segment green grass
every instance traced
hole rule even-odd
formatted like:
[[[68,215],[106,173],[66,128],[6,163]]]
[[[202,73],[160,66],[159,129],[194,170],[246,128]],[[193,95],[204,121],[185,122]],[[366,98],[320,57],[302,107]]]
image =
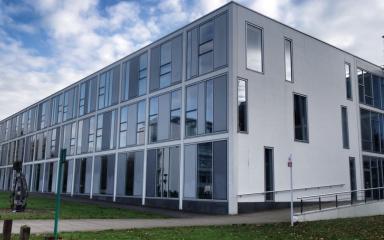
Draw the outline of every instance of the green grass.
[[[212,239],[227,240],[259,240],[293,240],[353,240],[375,240],[384,239],[384,216],[378,216],[376,217],[371,217],[348,219],[344,219],[306,223],[301,223],[292,228],[286,223],[259,225],[237,225],[225,226],[203,227],[165,228],[145,229],[141,229],[118,231],[109,231],[82,233],[62,233],[63,240],[121,240],[125,239],[136,240],[147,240],[151,239],[164,240],[177,240],[181,239],[188,240],[208,240]],[[42,236],[34,236],[31,237],[32,240],[43,239]]]
[[[118,219],[141,218],[163,218],[165,217],[160,215],[114,207],[105,207],[95,203],[81,203],[70,201],[62,200],[61,205],[61,219]],[[54,215],[55,199],[41,196],[30,196],[28,199],[27,211],[18,213],[11,213],[9,206],[9,193],[2,192],[0,195],[0,220],[7,219],[53,219]]]

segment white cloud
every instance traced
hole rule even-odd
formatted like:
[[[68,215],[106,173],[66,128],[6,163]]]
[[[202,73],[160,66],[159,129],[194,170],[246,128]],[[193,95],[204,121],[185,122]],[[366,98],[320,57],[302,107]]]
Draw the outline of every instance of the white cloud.
[[[0,2],[0,118],[3,118],[86,76],[187,23],[225,4],[228,0],[197,0],[190,3],[185,0],[167,0],[156,2],[150,6],[137,1],[121,1],[100,10],[99,0],[24,0],[25,4],[6,4]],[[364,2],[365,10],[353,0],[317,0],[309,1],[287,0],[243,0],[239,2],[264,14],[378,64],[384,63],[381,52],[382,45],[380,37],[384,32],[378,32],[383,29],[384,17],[384,0],[368,0]],[[48,56],[35,49],[26,46],[19,40],[2,30],[4,26],[13,31],[34,34],[39,30],[45,33],[43,41],[49,50]],[[32,10],[42,18],[32,23],[15,21],[13,16]]]

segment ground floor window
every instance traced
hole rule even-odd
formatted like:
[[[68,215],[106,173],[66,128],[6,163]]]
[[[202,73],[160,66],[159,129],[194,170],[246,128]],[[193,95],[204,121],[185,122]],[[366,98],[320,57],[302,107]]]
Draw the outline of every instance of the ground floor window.
[[[373,157],[369,156],[363,156],[363,160],[364,180],[364,188],[366,189],[370,189],[365,191],[365,197],[371,199],[383,199],[384,197],[383,189],[371,189],[372,188],[376,188],[383,187],[384,185],[384,158]]]
[[[149,197],[172,198],[179,198],[180,154],[180,149],[178,145],[173,147],[168,147],[148,150],[147,159],[147,171],[146,194]]]
[[[75,166],[74,190],[74,193],[79,194],[89,194],[90,192],[91,185],[92,165],[92,157],[87,157],[89,158],[82,158],[76,159]]]
[[[198,199],[208,199],[227,200],[227,141],[223,140],[224,141],[209,142],[196,144],[192,144],[185,146],[184,175],[184,194],[185,198]]]
[[[109,155],[99,156],[95,157],[94,166],[93,189],[93,193],[96,194],[109,195],[113,195],[114,183],[115,156],[116,155],[113,154]]]
[[[119,196],[142,196],[143,180],[143,173],[144,151],[137,151],[135,152],[128,152],[119,154],[117,172],[117,179],[116,194]]]

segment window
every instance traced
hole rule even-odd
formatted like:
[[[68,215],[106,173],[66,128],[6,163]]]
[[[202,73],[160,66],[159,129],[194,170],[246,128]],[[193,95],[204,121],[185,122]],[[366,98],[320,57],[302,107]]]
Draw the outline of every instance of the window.
[[[114,183],[115,161],[115,156],[116,155],[112,154],[111,155],[107,155],[99,156],[95,157],[94,166],[94,174],[93,187],[93,191],[95,195],[113,195],[114,187]]]
[[[185,122],[186,128],[186,136],[193,136],[197,134],[197,107],[198,101],[197,103],[198,97],[198,85],[195,85],[188,87],[186,92],[187,96],[186,105],[186,124]]]
[[[150,68],[151,70],[150,77],[151,75],[149,87],[150,91],[152,91],[159,89],[164,88],[177,83],[181,81],[182,67],[182,35],[178,35],[172,39],[162,44],[151,49],[151,58]]]
[[[150,99],[150,104],[149,123],[149,141],[150,143],[157,142],[157,137],[158,119],[158,106],[159,102],[158,101],[158,97],[154,97]]]
[[[348,117],[347,108],[343,106],[341,108],[342,126],[342,134],[343,144],[343,148],[348,149],[349,147],[349,134],[348,121]]]
[[[247,31],[246,36],[246,52],[247,64],[247,68],[258,72],[263,72],[263,45],[262,38],[263,36],[262,29],[254,26],[248,23],[246,27]]]
[[[293,81],[292,61],[292,40],[285,38],[284,41],[284,46],[285,64],[285,80],[291,82]]]
[[[180,126],[181,106],[181,90],[176,90],[178,91],[173,91],[171,94],[171,99],[170,128],[170,139],[179,139],[180,137]]]
[[[184,197],[187,199],[208,199],[227,200],[227,141],[217,141],[215,142],[210,142],[195,144],[190,144],[185,147],[184,182]]]
[[[274,159],[273,153],[273,149],[271,148],[266,148],[268,147],[264,148],[264,157],[265,177],[265,200],[268,201],[274,201],[274,168],[273,157]]]
[[[48,114],[49,108],[48,110],[49,102],[47,101],[43,103],[42,102],[39,106],[38,115],[38,129],[43,129],[47,127],[48,127],[49,124],[48,119],[49,121]]]
[[[172,69],[171,60],[171,42],[164,43],[166,44],[161,45],[160,64],[160,88],[163,88],[169,86],[171,83],[171,73]]]
[[[120,122],[119,131],[120,131],[119,138],[119,145],[120,147],[124,147],[127,146],[127,140],[128,122],[128,106],[121,108],[120,118]]]
[[[363,158],[364,180],[364,188],[366,189],[382,187],[383,185],[382,180],[384,176],[383,177],[384,165],[384,158],[377,157],[365,156],[363,154]],[[383,199],[384,197],[384,192],[380,189],[381,190],[375,189],[371,189],[373,190],[366,190],[365,193],[365,197],[369,199]]]
[[[351,192],[354,191],[357,189],[356,182],[356,175],[355,158],[353,157],[349,157],[349,165],[350,181],[351,199],[356,200],[357,200],[357,192]]]
[[[142,196],[143,180],[143,169],[144,151],[138,151],[136,152],[119,153],[119,156],[117,174],[117,178],[120,181],[117,181],[116,192],[117,196]]]
[[[58,157],[59,144],[60,132],[60,127],[58,127],[48,131],[48,135],[47,148],[48,153],[47,154],[48,158],[54,158]]]
[[[186,117],[185,121],[186,133],[185,133],[187,137],[218,132],[227,130],[227,77],[224,75],[208,80],[187,87],[186,92]]]
[[[136,140],[137,145],[144,144],[145,138],[145,101],[140,101],[137,106],[137,131],[136,136],[137,134]]]
[[[148,59],[148,55],[149,54],[145,53],[132,59],[128,61],[123,64],[123,75],[121,91],[121,96],[122,94],[121,100],[124,101],[146,94],[147,90],[147,77]]]
[[[361,127],[362,145],[362,149],[365,151],[371,151],[372,149],[372,145],[371,128],[371,124],[370,111],[368,110],[362,109],[360,110],[361,122]]]
[[[79,116],[82,116],[91,112],[95,111],[96,105],[96,94],[97,88],[96,90],[97,81],[97,77],[88,80],[80,84],[79,97]]]
[[[90,192],[91,185],[92,165],[92,157],[87,157],[89,158],[84,158],[76,159],[75,167],[74,192],[74,193],[79,194],[89,194]]]
[[[147,93],[147,73],[148,61],[148,57],[147,53],[144,54],[142,54],[139,59],[139,78],[138,91],[138,95],[141,96]]]
[[[53,175],[54,167],[54,163],[52,162],[49,162],[45,163],[45,169],[44,186],[44,192],[53,192],[56,190],[52,189],[54,177]]]
[[[118,99],[118,91],[120,72],[120,65],[117,65],[117,66],[101,74],[99,80],[98,105],[98,109],[103,109],[103,108],[111,106],[117,103]]]
[[[117,121],[117,110],[113,110],[111,111],[105,112],[97,116],[96,140],[96,151],[101,151],[113,149],[115,148],[116,144]]]
[[[241,132],[247,132],[248,130],[248,110],[247,97],[248,99],[247,92],[247,81],[244,79],[238,79],[238,127],[238,131]]]
[[[351,67],[349,63],[345,63],[345,72],[346,88],[346,98],[350,100],[352,100],[352,89],[351,74],[350,76],[351,71]]]
[[[130,146],[141,144],[144,144],[145,132],[145,101],[140,101],[140,102],[129,105],[121,108],[120,117],[119,143],[119,148]]]
[[[189,79],[211,72],[227,65],[227,42],[228,36],[227,31],[228,27],[227,20],[227,12],[222,14],[218,15],[187,32],[187,70],[186,68],[187,79]]]
[[[177,90],[172,92],[166,93],[159,96],[152,97],[150,100],[149,121],[149,132],[148,134],[150,143],[172,139],[176,139],[180,138],[180,129],[181,97],[181,90]]]
[[[70,156],[75,155],[76,139],[76,122],[75,122],[68,124],[63,127],[63,139],[62,137],[63,142],[62,147],[66,149],[67,149],[67,155]]]
[[[63,107],[63,121],[66,121],[72,119],[76,116],[77,97],[77,87],[75,87],[71,89],[66,91],[64,94]]]
[[[295,94],[294,95],[294,128],[295,140],[298,141],[302,141],[307,142],[309,141],[308,134],[308,128],[307,107],[307,100],[306,96]]]
[[[91,118],[84,119],[79,121],[78,125],[77,148],[77,152],[78,154],[87,153],[93,152],[95,139],[95,117],[89,117]]]
[[[210,21],[200,26],[199,31],[199,52],[198,56],[199,60],[199,73],[200,75],[204,74],[213,70],[213,48],[214,42],[213,44],[214,38],[214,25],[213,21]]]
[[[148,197],[173,198],[179,198],[179,184],[180,162],[180,148],[177,146],[174,147],[170,147],[155,149],[148,150],[147,167],[147,189],[146,189]]]

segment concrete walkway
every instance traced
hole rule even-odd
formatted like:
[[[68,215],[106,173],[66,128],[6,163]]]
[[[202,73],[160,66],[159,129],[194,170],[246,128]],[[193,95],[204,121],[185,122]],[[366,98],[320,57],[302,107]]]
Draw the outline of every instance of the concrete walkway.
[[[289,222],[289,209],[284,209],[282,210],[277,210],[230,216],[202,216],[187,218],[154,219],[105,219],[107,220],[97,219],[69,220],[61,220],[59,224],[59,230],[62,232],[87,231],[115,230],[141,228],[173,227],[200,226],[221,225],[244,224],[258,224],[284,222]],[[27,225],[31,227],[31,233],[49,233],[53,231],[53,220],[15,220],[13,223],[12,233],[19,233],[20,226]],[[3,224],[1,220],[0,225],[1,232]]]

